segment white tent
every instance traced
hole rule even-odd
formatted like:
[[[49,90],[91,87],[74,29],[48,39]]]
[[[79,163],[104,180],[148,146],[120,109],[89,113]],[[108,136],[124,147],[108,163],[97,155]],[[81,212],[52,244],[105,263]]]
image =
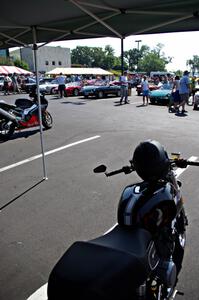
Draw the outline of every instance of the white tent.
[[[28,74],[32,74],[32,73],[28,71],[18,67],[14,66],[0,66],[0,74],[13,74],[13,73],[26,75]]]
[[[113,75],[112,73],[107,71],[100,68],[56,68],[52,70],[46,73],[46,74],[51,75],[57,75],[61,73],[65,75]]]

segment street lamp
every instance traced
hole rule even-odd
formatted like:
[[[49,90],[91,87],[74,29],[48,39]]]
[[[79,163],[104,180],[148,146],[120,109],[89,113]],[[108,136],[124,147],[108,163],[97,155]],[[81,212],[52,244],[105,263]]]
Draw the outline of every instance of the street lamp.
[[[143,41],[141,40],[137,40],[135,41],[137,44],[137,48],[139,52],[139,44]]]
[[[141,40],[135,40],[135,41],[137,44],[138,55],[137,58],[137,72],[138,70],[139,56],[139,44],[143,41]]]

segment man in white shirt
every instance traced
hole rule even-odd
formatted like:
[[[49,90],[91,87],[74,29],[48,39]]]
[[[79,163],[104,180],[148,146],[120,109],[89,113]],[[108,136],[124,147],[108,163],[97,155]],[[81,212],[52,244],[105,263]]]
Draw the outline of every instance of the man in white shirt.
[[[128,100],[128,81],[127,72],[125,71],[123,75],[120,77],[121,87],[121,92],[120,104],[121,106],[122,102],[124,98],[124,102],[125,104],[129,103]]]

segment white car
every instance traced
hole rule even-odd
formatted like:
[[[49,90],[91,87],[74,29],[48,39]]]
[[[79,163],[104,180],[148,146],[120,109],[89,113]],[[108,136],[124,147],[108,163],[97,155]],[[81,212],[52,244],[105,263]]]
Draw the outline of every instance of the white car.
[[[4,90],[3,89],[4,81],[4,76],[0,76],[0,91]]]
[[[197,91],[194,96],[193,110],[198,110],[199,108],[199,91]]]
[[[45,92],[47,94],[54,94],[54,89],[58,87],[58,81],[55,79],[50,82],[45,82],[39,85],[40,90],[41,92]]]

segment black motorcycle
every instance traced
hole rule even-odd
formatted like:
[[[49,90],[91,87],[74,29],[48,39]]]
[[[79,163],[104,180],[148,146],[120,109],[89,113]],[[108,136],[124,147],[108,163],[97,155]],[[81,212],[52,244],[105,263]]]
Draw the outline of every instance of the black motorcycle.
[[[192,162],[181,158],[177,154],[175,158],[169,159],[165,150],[157,141],[147,140],[136,147],[131,164],[113,172],[106,172],[106,166],[102,165],[94,169],[95,173],[105,172],[105,176],[112,176],[123,172],[127,174],[136,171],[143,181],[128,186],[123,190],[118,207],[118,222],[116,226],[104,235],[88,241],[77,241],[69,248],[54,267],[49,277],[48,286],[48,300],[59,300],[72,298],[76,299],[95,300],[174,300],[177,294],[184,294],[177,290],[178,276],[182,266],[186,240],[186,227],[188,223],[183,204],[183,199],[180,192],[181,182],[176,179],[175,168],[185,168],[189,165],[199,166],[199,162]]]
[[[38,98],[36,93],[33,92],[29,95],[31,99],[22,98],[16,100],[14,105],[6,103],[5,101],[0,100],[0,139],[5,140],[9,139],[13,134],[15,130],[21,130],[33,127],[39,126],[40,123],[39,118],[39,113]],[[53,120],[51,114],[47,111],[48,103],[47,99],[45,97],[45,93],[40,95],[41,106],[42,124],[46,130],[52,127]]]

